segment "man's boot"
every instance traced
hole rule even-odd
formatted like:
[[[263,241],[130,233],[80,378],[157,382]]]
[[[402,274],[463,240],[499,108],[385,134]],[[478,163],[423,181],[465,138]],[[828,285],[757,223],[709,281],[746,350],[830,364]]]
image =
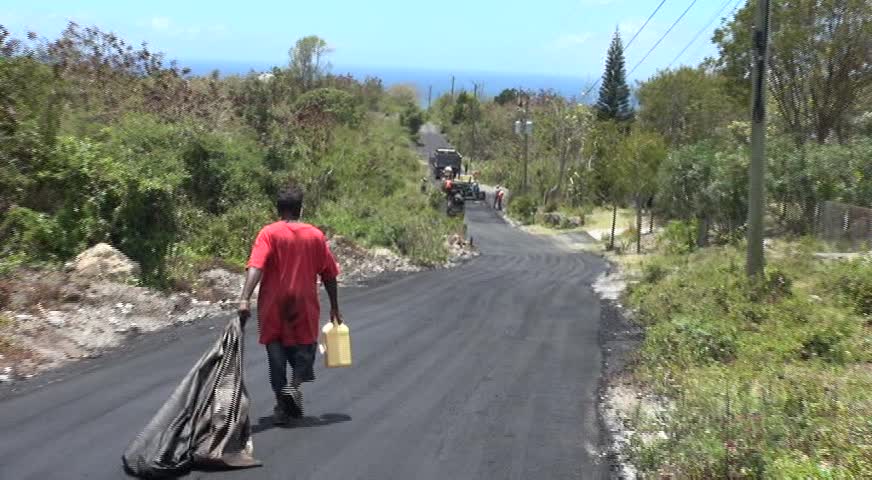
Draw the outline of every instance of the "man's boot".
[[[303,403],[302,392],[299,388],[288,385],[283,389],[281,397],[282,397],[282,405],[290,418],[301,418],[304,416],[303,409]]]
[[[273,421],[274,425],[287,425],[289,422],[291,417],[290,412],[287,406],[287,402],[284,394],[276,395],[276,404],[274,408]]]

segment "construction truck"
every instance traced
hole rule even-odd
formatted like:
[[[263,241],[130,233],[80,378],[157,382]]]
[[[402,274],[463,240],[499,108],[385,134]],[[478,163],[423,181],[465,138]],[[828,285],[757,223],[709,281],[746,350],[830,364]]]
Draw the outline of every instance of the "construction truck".
[[[436,149],[431,158],[431,164],[434,177],[437,181],[442,178],[447,167],[450,167],[450,171],[455,175],[459,175],[461,173],[462,161],[463,157],[454,149],[441,148],[443,149]]]

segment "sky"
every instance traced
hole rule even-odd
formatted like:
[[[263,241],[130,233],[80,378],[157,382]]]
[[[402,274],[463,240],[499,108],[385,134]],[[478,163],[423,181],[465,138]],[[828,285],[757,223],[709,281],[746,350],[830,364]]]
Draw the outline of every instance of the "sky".
[[[32,30],[44,37],[54,38],[70,20],[112,31],[134,45],[147,41],[151,48],[185,63],[249,66],[256,69],[287,63],[287,52],[298,37],[314,34],[324,38],[333,49],[330,60],[336,73],[358,67],[415,70],[510,73],[592,78],[601,76],[606,50],[616,27],[620,30],[626,43],[662,0],[541,0],[537,1],[447,0],[416,2],[397,0],[316,0],[305,2],[290,0],[205,1],[193,0],[154,0],[143,2],[108,0],[0,0],[0,22],[19,37]],[[697,0],[684,18],[632,75],[633,80],[646,78],[669,65],[694,36],[725,6],[724,15],[742,0]],[[693,0],[668,0],[626,52],[628,70],[633,67]],[[715,21],[676,63],[694,64],[717,51],[709,39],[719,21]]]

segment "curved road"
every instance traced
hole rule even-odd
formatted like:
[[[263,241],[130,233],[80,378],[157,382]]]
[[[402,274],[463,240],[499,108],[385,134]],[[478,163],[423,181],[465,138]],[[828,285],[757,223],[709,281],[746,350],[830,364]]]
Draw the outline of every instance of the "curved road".
[[[274,428],[268,416],[273,409],[263,351],[250,331],[247,336],[246,381],[252,400],[255,455],[265,463],[262,468],[229,472],[194,472],[184,478],[233,479],[608,479],[608,467],[596,459],[601,435],[596,413],[596,393],[602,359],[597,340],[601,305],[589,285],[605,266],[597,257],[566,251],[557,244],[510,227],[483,205],[470,205],[466,219],[482,255],[455,269],[428,271],[368,287],[341,291],[343,310],[352,332],[355,367],[336,370],[318,369],[319,380],[305,387],[307,417],[290,428]],[[216,318],[146,338],[124,352],[49,375],[0,401],[0,480],[122,479],[120,454],[218,334],[226,317]],[[445,141],[431,129],[422,135],[426,150]]]

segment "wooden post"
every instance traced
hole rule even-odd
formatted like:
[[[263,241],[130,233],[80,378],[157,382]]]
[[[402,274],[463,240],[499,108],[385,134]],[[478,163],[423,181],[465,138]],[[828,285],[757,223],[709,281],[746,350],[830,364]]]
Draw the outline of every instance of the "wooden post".
[[[617,212],[618,206],[616,201],[613,206],[613,215],[611,227],[610,242],[608,250],[610,251],[614,250],[615,238],[615,229],[617,216]]]
[[[641,254],[641,248],[642,212],[642,208],[641,195],[637,195],[636,198],[637,222],[636,220],[637,232],[637,249],[636,247],[637,254]]]

